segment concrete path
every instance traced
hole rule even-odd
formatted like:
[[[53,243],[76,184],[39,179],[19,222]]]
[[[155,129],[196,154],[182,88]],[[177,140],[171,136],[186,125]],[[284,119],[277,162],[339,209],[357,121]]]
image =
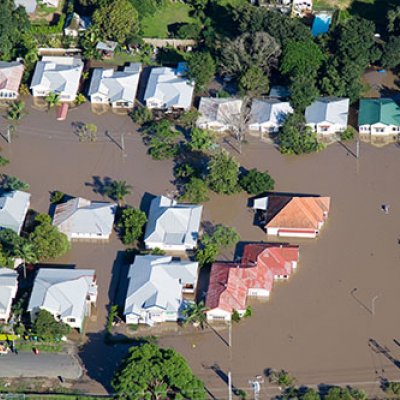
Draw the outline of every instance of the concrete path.
[[[0,377],[44,377],[57,378],[59,375],[66,379],[71,379],[75,380],[80,378],[82,374],[82,369],[78,361],[73,355],[65,353],[42,353],[39,355],[35,355],[31,352],[19,352],[18,355],[11,353],[0,356]]]

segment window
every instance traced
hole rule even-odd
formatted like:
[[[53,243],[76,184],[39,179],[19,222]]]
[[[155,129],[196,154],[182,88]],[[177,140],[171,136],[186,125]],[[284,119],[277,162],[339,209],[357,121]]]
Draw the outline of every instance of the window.
[[[67,318],[67,322],[69,323],[73,323],[77,321],[76,320],[75,318]]]
[[[225,317],[223,316],[212,316],[212,319],[215,320],[223,320],[221,321],[225,320]]]

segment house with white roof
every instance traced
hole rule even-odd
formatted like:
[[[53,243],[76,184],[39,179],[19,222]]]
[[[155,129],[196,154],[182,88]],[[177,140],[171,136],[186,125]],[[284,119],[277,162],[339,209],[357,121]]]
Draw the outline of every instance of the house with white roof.
[[[0,229],[11,229],[19,235],[25,220],[26,215],[30,206],[30,194],[22,191],[11,191],[9,192],[4,192],[0,194]]]
[[[14,0],[15,7],[21,6],[25,8],[27,14],[33,14],[36,10],[37,5],[37,1],[35,0]]]
[[[0,61],[0,100],[14,100],[18,98],[19,94],[19,89],[21,82],[24,70],[24,65],[19,62],[8,62]]]
[[[111,104],[112,107],[117,108],[133,108],[137,92],[139,79],[142,68],[141,63],[130,63],[121,71],[114,71],[114,69],[109,69],[97,68],[93,70],[90,86],[88,94],[92,103],[97,104]]]
[[[311,127],[313,131],[320,135],[331,135],[342,132],[346,129],[348,125],[349,103],[349,98],[322,97],[318,99],[308,107],[307,107],[305,112],[306,124]]]
[[[6,323],[10,316],[12,303],[16,295],[18,287],[18,275],[16,271],[6,268],[0,268],[0,323]]]
[[[271,98],[267,99],[256,99],[252,102],[249,123],[249,131],[264,133],[265,132],[273,133],[278,132],[284,123],[288,116],[294,112],[289,102],[280,100],[276,98]]]
[[[130,267],[128,275],[129,282],[124,310],[125,319],[128,324],[136,324],[141,323],[151,325],[158,323],[169,321],[173,322],[178,320],[183,301],[183,293],[193,293],[196,285],[198,272],[198,262],[183,262],[167,256],[155,256],[147,255],[145,256],[136,256],[134,262]]]
[[[53,225],[55,226],[71,240],[108,240],[112,232],[117,206],[116,204],[101,202],[94,202],[80,197],[74,198],[64,203],[57,205],[55,211],[53,219]]]
[[[64,28],[64,35],[67,36],[77,37],[84,32],[90,27],[91,23],[91,22],[90,18],[84,16],[80,16],[80,15],[74,12],[67,15],[67,16]]]
[[[33,96],[38,97],[45,97],[52,92],[59,94],[61,102],[71,102],[75,100],[78,91],[80,80],[84,65],[81,59],[72,57],[50,56],[44,56],[41,61],[37,62],[31,84],[31,88]]]
[[[67,324],[73,328],[81,329],[84,321],[85,317],[90,316],[91,305],[96,303],[97,297],[97,287],[95,270],[91,269],[72,269],[50,268],[41,268],[36,276],[27,310],[31,316],[31,321],[34,321],[38,312],[42,309],[46,310],[52,314],[54,318]]]
[[[182,251],[191,250],[197,247],[200,226],[203,207],[199,205],[187,204],[179,204],[174,200],[160,195],[152,200],[149,212],[148,221],[146,227],[144,240],[146,248],[151,249],[158,248],[163,250],[178,251]]]
[[[195,124],[201,129],[210,130],[217,132],[224,132],[229,130],[234,123],[239,119],[243,102],[239,99],[229,98],[223,98],[201,97],[199,105],[199,111],[200,115]]]
[[[144,99],[146,106],[151,109],[180,109],[187,110],[191,107],[194,88],[194,84],[187,79],[181,76],[176,69],[165,67],[152,68],[145,92]]]

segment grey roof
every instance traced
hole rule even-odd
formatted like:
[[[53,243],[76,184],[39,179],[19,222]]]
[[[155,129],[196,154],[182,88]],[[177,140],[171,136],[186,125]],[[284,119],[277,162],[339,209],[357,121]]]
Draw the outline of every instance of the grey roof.
[[[164,67],[159,67],[151,70],[144,97],[145,101],[152,98],[155,98],[163,103],[166,108],[176,107],[177,108],[190,108],[193,96],[194,86],[189,80],[182,77],[177,74],[175,69]]]
[[[101,202],[92,202],[83,198],[74,198],[66,202],[58,205],[57,204],[53,220],[53,225],[58,227],[60,231],[64,233],[70,238],[72,234],[95,234],[110,235],[112,231],[115,217],[116,208],[117,208],[116,204]]]
[[[121,101],[130,102],[134,102],[138,86],[140,73],[142,68],[140,63],[132,63],[125,67],[123,71],[115,71],[112,69],[106,69],[98,68],[94,69],[88,94],[90,96],[94,96],[97,94],[107,97],[111,103]]]
[[[147,256],[136,256],[134,262],[130,267],[128,275],[129,282],[125,304],[124,314],[140,314],[140,310],[156,307],[164,310],[178,312],[182,298],[182,285],[189,284],[195,286],[197,278],[198,262],[187,262],[175,261],[172,257],[164,256]]]
[[[290,90],[287,88],[289,87],[281,86],[271,86],[270,92],[269,95],[271,97],[282,98],[286,98],[290,96]]]
[[[27,13],[34,13],[36,9],[37,5],[37,1],[35,0],[14,0],[14,3],[16,7],[21,6],[25,7]]]
[[[199,125],[207,123],[216,122],[227,125],[233,123],[232,119],[240,115],[242,104],[242,100],[233,98],[221,98],[203,97],[200,99],[199,110],[200,115],[196,123]]]
[[[26,213],[30,203],[30,199],[31,195],[28,193],[20,191],[13,191],[11,192],[5,192],[0,195],[0,227],[4,229],[4,228],[8,228],[14,231],[19,234],[24,222],[26,215]]]
[[[0,313],[5,313],[10,303],[13,299],[13,295],[16,290],[18,284],[17,279],[18,279],[18,275],[16,271],[6,268],[0,267]]]
[[[328,122],[332,124],[347,125],[348,121],[349,103],[349,98],[344,98],[324,97],[317,100],[308,107],[306,109],[305,114],[306,122],[309,124],[317,124],[323,122]]]
[[[152,200],[149,213],[148,221],[145,233],[145,241],[146,245],[150,243],[162,243],[166,245],[187,246],[195,247],[198,239],[198,232],[200,227],[202,211],[203,207],[199,205],[185,204],[177,204],[177,202],[164,196],[159,196]]]
[[[98,42],[96,46],[96,50],[111,52],[113,52],[116,48],[118,44],[117,42],[111,41],[106,41],[102,42]]]
[[[83,68],[83,64],[82,59],[70,57],[48,56],[44,56],[41,61],[37,62],[31,84],[31,88],[59,93],[63,93],[72,96],[76,95],[79,85],[80,78]]]
[[[53,314],[62,317],[73,317],[81,319],[84,317],[86,308],[86,301],[88,294],[98,289],[95,283],[95,270],[91,269],[51,269],[41,268],[36,276],[27,311],[31,312],[38,309],[45,309]]]
[[[270,123],[274,125],[278,126],[282,125],[289,114],[293,113],[293,109],[289,102],[283,102],[278,99],[269,98],[261,100],[257,99],[252,102],[249,124],[259,124]]]

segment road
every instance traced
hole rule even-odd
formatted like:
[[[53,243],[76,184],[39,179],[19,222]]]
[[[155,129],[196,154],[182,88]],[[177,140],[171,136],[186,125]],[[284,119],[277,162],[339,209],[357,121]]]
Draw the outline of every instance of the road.
[[[0,356],[0,377],[26,377],[30,378],[35,377],[42,377],[57,378],[59,375],[66,379],[79,379],[82,374],[82,369],[77,359],[73,355],[65,353],[41,353],[39,356],[35,355],[31,352],[21,352],[17,355],[11,353]]]

